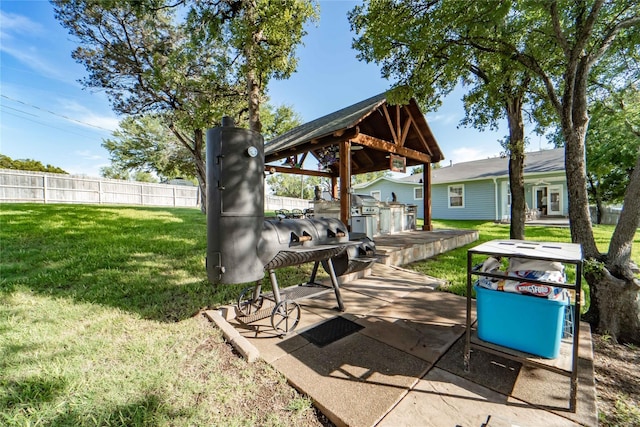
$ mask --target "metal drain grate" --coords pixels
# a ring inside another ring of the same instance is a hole
[[[362,329],[364,327],[343,317],[338,316],[304,332],[299,334],[320,348],[323,347]]]

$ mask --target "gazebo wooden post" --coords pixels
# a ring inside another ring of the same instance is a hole
[[[428,231],[432,231],[433,227],[431,221],[431,164],[426,162],[423,166],[423,207],[424,217],[423,230]]]
[[[339,164],[340,186],[340,218],[350,231],[349,221],[350,217],[350,212],[351,196],[350,192],[351,188],[351,144],[349,140],[344,140],[340,142],[339,149]]]
[[[331,188],[330,190],[332,199],[338,199],[339,194],[338,181],[337,177],[332,175],[331,180]]]

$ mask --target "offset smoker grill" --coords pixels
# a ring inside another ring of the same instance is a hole
[[[225,118],[221,127],[208,130],[207,137],[207,270],[209,280],[213,285],[255,282],[254,286],[245,289],[238,298],[237,311],[239,320],[248,324],[271,316],[272,328],[284,335],[296,327],[300,318],[300,307],[295,300],[333,290],[340,310],[344,310],[337,276],[366,269],[374,262],[375,245],[367,238],[350,242],[346,226],[337,219],[328,218],[310,219],[264,219],[264,170],[263,139],[258,133],[233,127],[233,122]],[[275,269],[309,262],[315,262],[309,281],[301,285],[279,290]],[[331,289],[316,282],[317,271],[321,264],[331,278]],[[273,292],[262,293],[262,280],[268,270]]]

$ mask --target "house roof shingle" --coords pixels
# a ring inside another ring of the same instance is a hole
[[[498,157],[473,161],[463,162],[432,170],[432,184],[467,181],[483,179],[490,179],[500,177],[508,176],[508,158]],[[557,172],[565,170],[564,158],[564,149],[560,148],[556,149],[525,153],[525,158],[524,175],[529,174],[549,172]],[[422,178],[422,174],[416,174],[400,179],[401,181],[412,182],[418,182]]]

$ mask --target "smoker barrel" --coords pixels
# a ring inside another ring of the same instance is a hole
[[[339,220],[327,218],[317,219],[268,219],[264,221],[258,252],[266,270],[317,261],[322,261],[340,254],[344,251],[349,242],[346,228]]]
[[[367,237],[362,237],[349,246],[340,254],[336,256],[333,260],[334,267],[336,275],[340,276],[364,270],[371,267],[377,260],[375,256],[375,245],[374,241]],[[327,266],[323,262],[323,266],[327,271]]]

